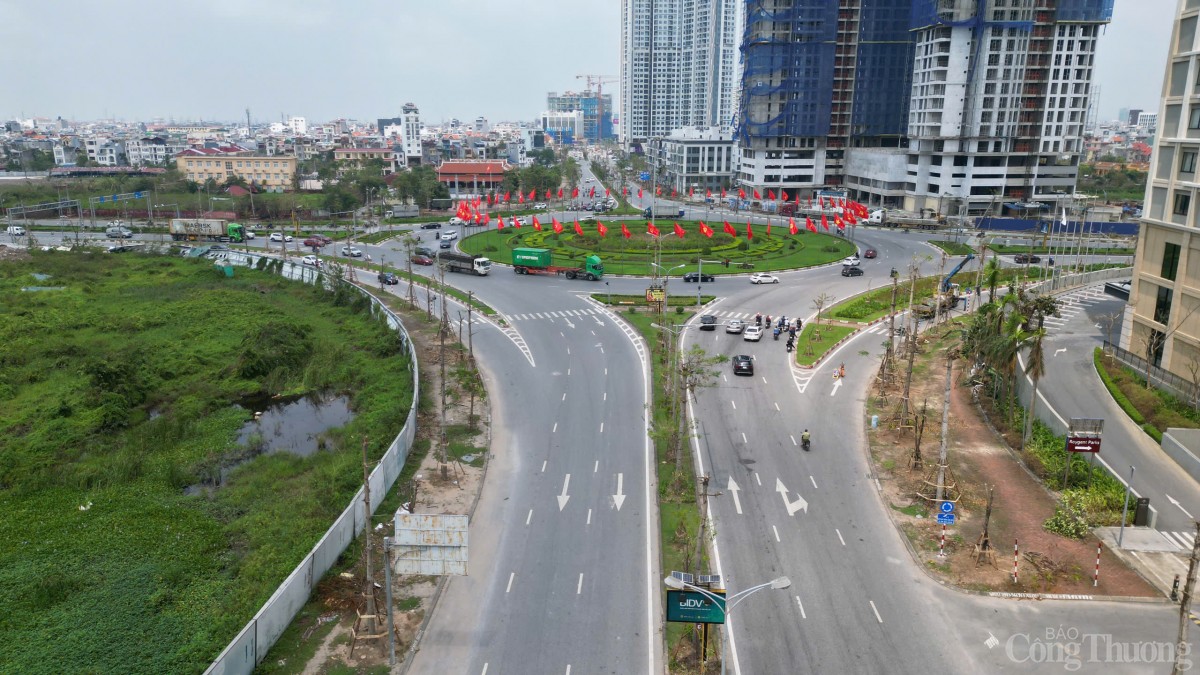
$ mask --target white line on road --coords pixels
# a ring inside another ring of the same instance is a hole
[[[608,369],[606,367],[604,370],[604,375],[608,376],[607,375],[608,373]]]
[[[560,510],[562,511],[569,499],[568,490],[570,475],[568,472],[565,476],[562,492],[557,498]]]
[[[528,526],[530,524],[532,516],[533,510],[534,509],[530,509],[528,513],[526,523],[524,523]]]
[[[486,675],[486,674],[488,670],[488,663],[485,663],[482,670],[481,675]]]
[[[736,403],[735,401],[731,401],[732,408],[736,410]]]
[[[762,485],[760,475],[756,472],[754,475],[756,481],[759,486],[761,486]]]
[[[789,436],[794,446],[796,446],[798,445],[796,440],[794,436],[790,435]]]
[[[883,623],[882,619],[874,602],[870,600],[870,604],[879,623]]]
[[[836,532],[838,537],[844,547],[846,543],[841,533],[840,534],[840,530],[835,528],[835,532]]]
[[[593,472],[596,473],[598,470],[598,461],[597,459],[594,463],[594,468]]]
[[[586,524],[589,525],[591,524],[592,509],[589,508],[587,514],[587,519]]]
[[[603,433],[604,429],[604,422],[601,422],[600,427],[600,433]]]
[[[564,338],[565,338],[565,334],[561,331],[560,332],[560,336]]]
[[[564,401],[566,400],[567,394],[564,392],[561,400]]]
[[[807,617],[800,599],[799,596],[795,596],[798,607],[801,614],[802,618],[806,619]]]
[[[595,336],[596,335],[594,330],[590,331],[593,336]]]
[[[607,400],[607,393],[603,391],[603,395],[602,400],[605,401]]]
[[[1173,498],[1168,494],[1164,493],[1164,494],[1169,502],[1178,507],[1189,519],[1193,519],[1193,516],[1186,510],[1182,506],[1179,501]]]
[[[552,433],[556,433],[557,426],[557,422],[555,422],[552,428]]]
[[[742,435],[743,443],[748,443],[748,440],[746,435],[743,431],[741,435]]]
[[[600,347],[599,350],[601,354],[604,354],[604,351],[603,347]]]
[[[834,396],[842,384],[842,380],[840,378],[834,381],[832,392],[831,390],[830,396]]]
[[[567,376],[570,376],[571,374],[571,370],[569,367],[567,370]]]
[[[740,488],[730,475],[727,485],[727,488],[730,492],[733,498],[736,512],[739,515],[743,514],[738,493]]]
[[[766,376],[762,376],[762,378],[761,378],[764,384],[768,383],[765,377]]]
[[[566,670],[565,675],[570,675],[571,671],[571,667],[569,663],[566,668]]]
[[[515,572],[511,572],[506,589],[506,594],[510,592],[515,576]]]
[[[582,586],[584,574],[580,572],[579,577],[577,584],[577,594],[581,594]]]
[[[778,403],[776,402],[775,401],[774,405],[777,411],[781,411],[781,409]]]
[[[775,525],[772,525],[772,529],[777,542],[781,542],[781,540],[777,529]]]
[[[1068,351],[1067,350],[1067,348],[1059,348],[1054,352],[1054,356],[1056,356],[1060,353]]]
[[[810,474],[810,481],[812,482],[814,489],[817,489],[818,487],[814,477]]]
[[[568,355],[572,354],[571,353],[569,346],[566,350],[567,354]]]
[[[544,460],[541,469],[541,471],[544,472],[546,468],[547,463],[548,462]]]

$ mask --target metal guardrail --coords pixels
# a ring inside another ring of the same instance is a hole
[[[365,510],[363,491],[361,487],[349,504],[312,549],[280,585],[254,616],[205,671],[205,675],[249,675],[262,660],[308,599],[312,590],[356,536],[368,525],[370,519]],[[370,298],[373,312],[383,313],[390,327],[398,331],[404,352],[410,357],[410,369],[413,381],[413,400],[402,428],[369,476],[369,485],[373,495],[372,508],[376,508],[401,472],[415,436],[417,407],[419,396],[418,367],[410,339],[400,319],[375,296],[356,286],[358,290]],[[326,278],[326,288],[332,288],[332,277],[313,268],[285,260],[279,272],[289,278],[312,283],[320,276]],[[229,250],[221,259],[221,264],[255,267],[262,256]]]

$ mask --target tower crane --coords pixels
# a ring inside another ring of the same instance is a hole
[[[602,88],[604,83],[618,82],[618,79],[603,75],[585,74],[576,75],[576,79],[585,79],[588,92],[590,92],[595,85],[597,100],[597,141],[602,140],[602,136],[604,115],[604,102],[602,92]]]

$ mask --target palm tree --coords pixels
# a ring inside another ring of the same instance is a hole
[[[996,255],[988,261],[983,270],[984,277],[989,289],[989,294],[988,298],[989,302],[994,302],[996,289],[999,282],[1000,266],[998,257]]]
[[[1028,362],[1025,368],[1025,374],[1032,378],[1032,389],[1027,409],[1021,447],[1023,451],[1028,442],[1032,429],[1034,403],[1037,395],[1039,380],[1045,373],[1045,361],[1043,345],[1046,332],[1044,328],[1039,327],[1028,338],[1029,349],[1028,354]]]

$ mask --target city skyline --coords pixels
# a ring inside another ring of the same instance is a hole
[[[197,7],[126,0],[100,8],[78,0],[61,2],[51,41],[42,27],[48,25],[36,5],[0,0],[7,21],[0,25],[0,39],[7,45],[0,62],[9,79],[0,112],[5,118],[61,117],[71,120],[242,120],[248,107],[256,124],[295,114],[316,121],[344,118],[366,121],[398,113],[406,101],[416,102],[427,125],[455,118],[467,122],[482,114],[491,122],[533,120],[545,109],[547,91],[586,90],[578,74],[620,75],[621,3],[592,4],[579,0],[504,0],[480,6],[461,0],[407,8],[396,24],[378,19],[391,9],[380,0],[365,0],[352,16],[311,0],[296,3],[268,0],[250,5],[224,0]],[[1175,0],[1116,0],[1112,22],[1101,36],[1097,56],[1098,120],[1112,120],[1126,107],[1157,111]],[[157,34],[163,26],[188,26],[176,45],[168,35],[161,47],[148,47],[140,36]],[[219,57],[226,52],[254,66],[245,73]],[[217,57],[203,47],[181,43],[211,40]],[[338,44],[321,44],[327,35],[346,35]],[[617,82],[605,88],[620,106]],[[504,71],[478,70],[478,64],[498,64]],[[123,63],[138,69],[126,74]],[[403,63],[417,64],[406,72]]]

